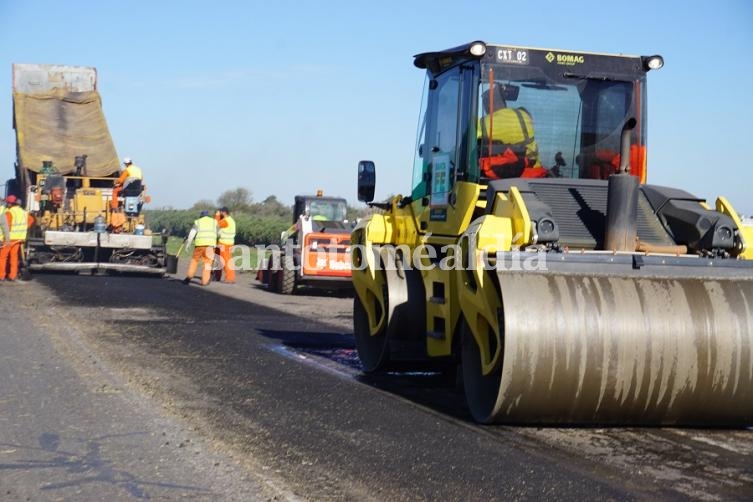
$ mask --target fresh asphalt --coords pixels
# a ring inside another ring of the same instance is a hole
[[[0,433],[0,492],[22,497],[96,499],[112,493],[118,498],[191,498],[202,500],[233,498],[300,498],[314,500],[605,500],[705,498],[699,493],[679,490],[657,478],[623,470],[560,450],[506,428],[473,425],[453,384],[431,375],[369,378],[347,365],[331,364],[316,353],[339,350],[352,355],[352,334],[329,323],[326,305],[314,315],[298,316],[274,308],[280,296],[264,292],[265,301],[250,301],[217,295],[209,290],[168,279],[42,275],[22,291],[36,302],[17,317],[16,304],[3,289],[2,317],[9,320],[1,337],[3,397],[0,418],[4,424]],[[101,380],[89,381],[84,353],[101,364],[93,376],[108,375],[104,385],[119,389],[119,393],[96,392]],[[750,483],[720,492],[723,497],[745,499],[752,494]],[[182,435],[199,445],[190,455],[185,448],[164,448]],[[88,454],[98,467],[80,463]]]

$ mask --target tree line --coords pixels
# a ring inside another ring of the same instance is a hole
[[[185,238],[202,210],[208,210],[212,214],[220,207],[227,207],[236,222],[236,243],[254,246],[275,244],[279,243],[281,233],[293,224],[292,200],[289,205],[283,204],[273,194],[260,202],[254,202],[251,192],[247,188],[239,187],[222,193],[215,201],[204,199],[197,201],[190,209],[159,209],[145,210],[144,213],[148,227],[156,233],[166,230],[172,235]],[[368,210],[348,206],[348,219],[353,221],[366,214]]]

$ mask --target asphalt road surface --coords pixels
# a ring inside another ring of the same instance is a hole
[[[21,500],[177,499],[440,500],[508,500],[512,499],[613,500],[654,499],[753,500],[753,431],[652,428],[552,428],[479,426],[472,423],[455,383],[436,373],[368,377],[361,374],[354,351],[350,315],[353,298],[328,294],[277,295],[258,288],[245,274],[237,285],[186,286],[173,279],[39,275],[29,284],[0,286],[2,329],[0,333],[0,499]]]

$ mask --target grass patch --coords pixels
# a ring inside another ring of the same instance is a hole
[[[175,256],[178,252],[180,250],[179,258],[186,259],[190,259],[193,251],[193,246],[183,246],[181,250],[181,247],[183,240],[181,237],[169,236],[166,247],[167,253],[169,255]],[[248,246],[247,251],[249,258],[247,261],[251,267],[255,267],[259,259],[259,251],[257,248]],[[242,256],[244,251],[243,249],[236,248],[233,253],[234,257]],[[237,270],[236,273],[255,272],[255,269],[251,270]],[[265,253],[266,256],[269,253]]]

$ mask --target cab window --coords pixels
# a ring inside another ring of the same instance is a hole
[[[453,170],[457,163],[459,138],[459,122],[462,76],[459,68],[453,68],[432,80],[428,78],[425,90],[427,108],[420,119],[413,178],[413,199],[430,195],[442,196],[450,191],[454,174]],[[437,161],[448,167],[441,173],[437,173],[433,166]],[[431,182],[432,175],[436,178]]]

